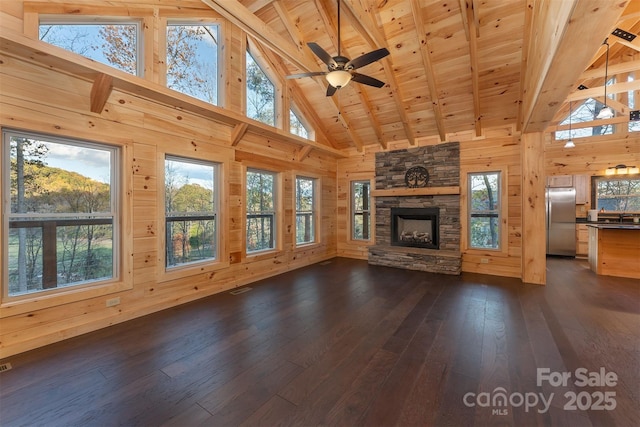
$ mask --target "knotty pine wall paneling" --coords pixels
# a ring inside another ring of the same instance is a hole
[[[634,165],[640,167],[640,135],[637,132],[633,133],[605,135],[587,138],[574,138],[575,148],[564,149],[564,141],[555,141],[545,144],[545,171],[547,176],[556,175],[604,175],[607,168],[619,164]]]
[[[334,158],[313,150],[301,162],[294,160],[297,147],[290,143],[249,133],[233,148],[230,143],[231,127],[160,102],[114,89],[101,114],[91,113],[89,100],[92,84],[81,76],[75,76],[2,52],[0,71],[2,90],[0,97],[0,126],[60,136],[114,144],[123,147],[123,174],[130,183],[125,189],[123,213],[129,223],[125,240],[132,242],[123,249],[126,255],[123,267],[130,272],[126,283],[128,289],[106,294],[97,292],[88,297],[40,298],[19,303],[3,303],[0,307],[0,359],[5,357],[226,290],[336,256],[336,210],[337,166]],[[222,162],[224,199],[221,208],[221,260],[219,268],[187,271],[184,275],[165,275],[163,264],[163,241],[164,219],[160,210],[165,189],[160,173],[165,153]],[[271,170],[277,164],[283,180],[283,197],[290,199],[277,214],[283,217],[282,243],[279,250],[256,257],[244,257],[245,245],[242,232],[245,222],[243,192],[244,178],[242,164],[249,157],[253,166]],[[322,207],[318,233],[320,243],[298,248],[294,248],[295,218],[292,199],[294,171],[310,170],[320,178],[319,203]],[[120,297],[120,305],[106,308],[106,299]],[[4,1],[1,10],[3,18],[8,12]]]
[[[351,220],[351,182],[355,180],[370,180],[371,184],[371,190],[375,189],[375,152],[371,151],[366,151],[363,153],[357,153],[346,159],[338,159],[337,201],[337,252],[339,256],[360,259],[368,259],[368,247],[375,243],[375,218],[374,197],[371,198],[371,216],[370,220],[371,228],[371,240],[367,241],[352,239]]]

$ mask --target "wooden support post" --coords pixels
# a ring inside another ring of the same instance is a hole
[[[543,132],[522,134],[521,149],[522,173],[522,244],[521,277],[524,283],[546,284],[546,270],[545,197],[544,141]]]

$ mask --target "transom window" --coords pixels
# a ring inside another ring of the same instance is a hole
[[[247,117],[264,123],[275,127],[275,87],[261,68],[247,50],[246,57],[246,111]]]
[[[166,156],[165,165],[166,256],[165,264],[167,268],[171,268],[188,264],[213,260],[217,259],[217,220],[218,198],[217,184],[218,164],[197,160],[170,156]]]
[[[189,23],[170,22],[167,26],[167,55],[166,59],[167,75],[167,87],[213,104],[218,104],[218,25],[204,25]]]
[[[296,177],[296,186],[295,190],[296,202],[296,244],[307,244],[315,242],[316,238],[315,234],[316,220],[316,179],[304,177]]]
[[[37,134],[6,130],[3,133],[3,191],[5,201],[4,210],[7,256],[3,261],[3,297],[11,297],[59,289],[77,285],[103,283],[117,277],[118,231],[118,200],[117,179],[119,167],[119,150],[111,146]]]
[[[351,201],[352,223],[352,239],[357,240],[370,240],[370,181],[352,181],[351,186]]]
[[[141,47],[140,26],[138,22],[113,20],[113,21],[65,22],[50,21],[42,20],[39,26],[39,39],[46,42],[134,75],[142,76],[142,66],[140,58]]]
[[[469,203],[469,245],[471,248],[492,249],[500,249],[500,226],[501,220],[500,216],[501,202],[501,172],[487,172],[485,173],[473,173],[468,175]]]
[[[275,189],[276,181],[276,174],[271,172],[256,170],[247,170],[246,177],[247,232],[246,237],[246,249],[248,253],[256,252],[266,250],[275,249],[276,245],[275,237],[276,221],[276,193]]]

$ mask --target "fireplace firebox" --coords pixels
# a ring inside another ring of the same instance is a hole
[[[439,208],[435,207],[429,208],[391,208],[391,245],[435,249],[439,249]]]

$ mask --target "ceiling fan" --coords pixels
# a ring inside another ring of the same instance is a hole
[[[326,95],[331,96],[339,89],[345,86],[351,81],[379,88],[383,87],[385,83],[372,77],[355,72],[354,70],[386,57],[390,52],[385,48],[375,50],[362,55],[352,60],[340,54],[341,43],[340,34],[340,0],[337,0],[338,52],[337,56],[332,57],[323,49],[318,44],[313,42],[307,43],[308,47],[313,51],[315,55],[327,65],[329,71],[317,72],[312,72],[290,75],[285,78],[289,79],[325,75],[329,84]]]

